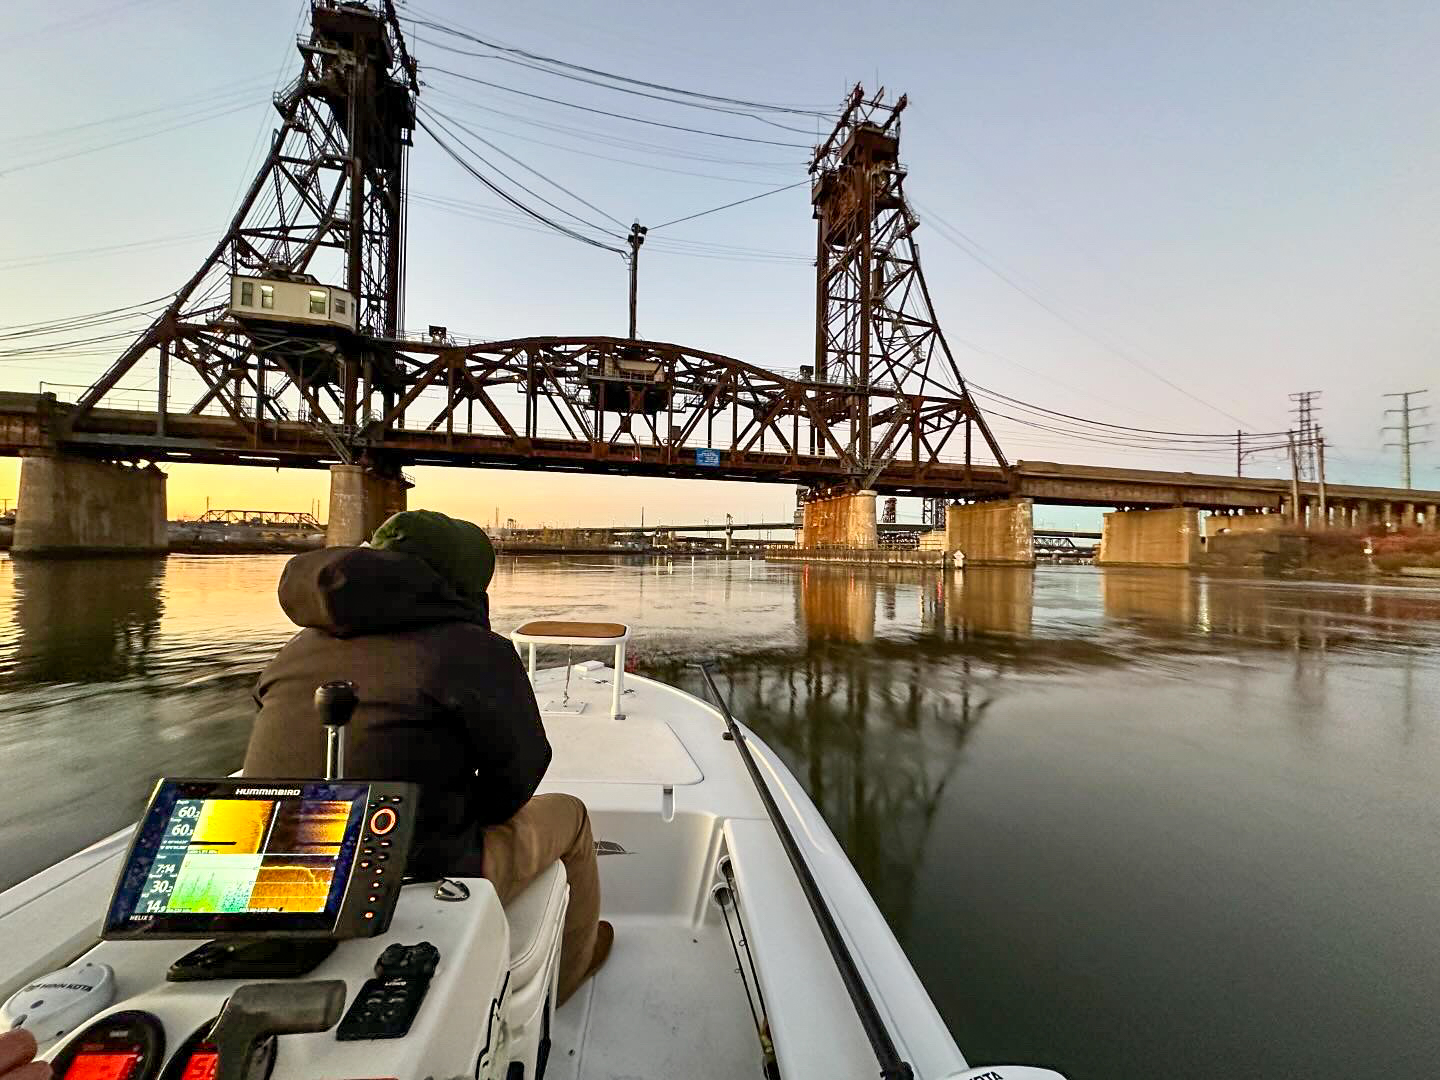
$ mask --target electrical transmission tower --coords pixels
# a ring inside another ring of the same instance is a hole
[[[1315,414],[1320,411],[1313,401],[1323,392],[1314,390],[1289,394],[1290,401],[1297,403],[1290,409],[1297,419],[1294,448],[1300,480],[1313,481],[1318,478],[1317,458],[1318,428],[1315,422]]]
[[[1430,422],[1416,423],[1413,417],[1428,410],[1428,406],[1416,406],[1411,404],[1411,398],[1427,392],[1427,390],[1413,390],[1382,395],[1391,398],[1397,397],[1401,399],[1401,407],[1385,410],[1386,415],[1400,415],[1400,424],[1382,427],[1382,432],[1399,432],[1399,441],[1385,444],[1386,448],[1393,447],[1399,448],[1402,454],[1403,487],[1412,489],[1412,447],[1426,444],[1430,441],[1413,439],[1412,432],[1430,427]]]
[[[907,98],[887,104],[883,88],[869,99],[857,84],[833,132],[817,150],[811,164],[813,213],[817,223],[817,289],[814,381],[835,386],[821,407],[823,418],[847,427],[847,457],[856,463],[861,486],[868,486],[898,452],[911,450],[900,436],[901,425],[891,425],[889,439],[874,444],[871,433],[909,409],[921,411],[918,437],[931,454],[939,454],[940,444],[963,424],[966,466],[970,465],[975,431],[996,464],[1009,465],[970,393],[939,326],[924,279],[915,235],[920,223],[903,194],[905,171],[899,162],[900,117]],[[872,416],[864,390],[875,386],[901,391],[903,395]],[[921,403],[905,395],[929,395],[949,401]]]
[[[156,320],[79,400],[69,422],[73,426],[142,362],[157,361],[160,398],[157,435],[163,436],[171,382],[183,375],[200,396],[188,408],[193,415],[215,404],[260,441],[267,424],[302,419],[324,427],[341,455],[375,392],[389,402],[405,385],[384,340],[402,329],[407,155],[415,119],[416,65],[407,52],[392,0],[365,4],[313,0],[311,35],[297,44],[304,64],[296,80],[274,99],[280,122],[267,154],[220,241]],[[277,322],[241,324],[230,316],[232,275],[330,285],[347,291],[354,301],[353,328],[288,328]]]

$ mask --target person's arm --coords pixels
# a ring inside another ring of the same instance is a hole
[[[52,1070],[47,1062],[33,1060],[37,1051],[37,1044],[32,1034],[24,1029],[16,1029],[0,1034],[0,1080],[51,1080]]]
[[[492,637],[493,644],[464,666],[461,685],[452,701],[475,760],[476,778],[472,794],[472,809],[481,825],[498,824],[507,820],[533,795],[551,760],[551,750],[527,672],[516,651],[502,638]]]

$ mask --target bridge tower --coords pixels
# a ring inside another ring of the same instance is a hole
[[[977,448],[994,464],[1008,469],[1007,460],[969,390],[940,327],[926,285],[915,235],[921,223],[903,193],[906,172],[900,162],[900,128],[907,97],[888,103],[883,87],[871,97],[856,85],[831,135],[818,147],[811,162],[813,215],[817,223],[814,380],[822,389],[817,410],[824,421],[845,430],[853,474],[850,489],[866,489],[905,446],[902,438],[874,441],[874,432],[907,412],[917,421],[913,436],[936,456],[953,433],[963,432],[966,480]],[[929,497],[925,506],[927,522],[943,526],[943,498]],[[897,399],[872,412],[871,388],[900,391]],[[950,399],[941,409],[920,400],[927,395]],[[819,444],[812,434],[812,453]]]
[[[62,438],[133,374],[153,375],[158,389],[155,436],[164,440],[167,415],[177,410],[193,415],[219,408],[262,445],[275,424],[302,421],[322,431],[343,468],[381,475],[342,478],[344,507],[364,518],[351,531],[360,529],[384,507],[403,502],[403,478],[372,456],[356,462],[354,436],[378,394],[388,406],[403,390],[404,376],[381,340],[395,337],[402,327],[407,157],[415,120],[416,65],[407,51],[392,0],[365,3],[312,0],[310,34],[299,42],[302,71],[273,101],[280,120],[264,158],[219,241],[162,312],[82,396],[64,419]],[[287,287],[315,286],[327,310],[332,290],[346,308],[337,326],[290,324],[258,309],[254,320],[237,319],[231,279],[270,283],[262,304]],[[52,454],[45,468],[57,468]]]

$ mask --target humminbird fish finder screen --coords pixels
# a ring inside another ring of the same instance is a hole
[[[154,793],[118,883],[105,924],[106,936],[184,937],[234,933],[248,935],[278,932],[302,936],[338,936],[342,906],[355,869],[371,793],[370,783],[236,780],[219,781],[162,780]]]

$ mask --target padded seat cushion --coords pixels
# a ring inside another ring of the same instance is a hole
[[[596,638],[603,639],[624,637],[629,629],[625,624],[609,622],[538,620],[529,622],[517,628],[514,633],[527,636],[546,637]]]
[[[550,951],[553,934],[557,934],[567,891],[567,881],[563,865],[558,860],[544,871],[505,906],[510,933],[510,964],[512,988],[524,986],[536,975]]]

